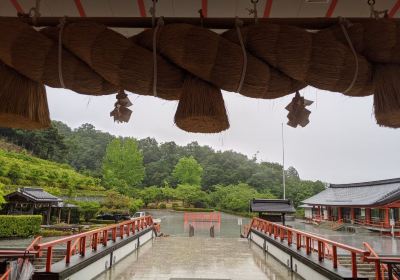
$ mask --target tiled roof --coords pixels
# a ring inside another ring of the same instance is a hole
[[[252,212],[260,212],[279,213],[291,213],[295,212],[295,209],[289,200],[277,199],[254,199],[250,201],[250,207]]]
[[[4,197],[8,200],[12,197],[18,195],[20,195],[26,198],[35,202],[58,202],[62,201],[61,199],[45,191],[41,188],[24,187],[19,189],[15,192],[9,194]]]
[[[325,190],[312,197],[308,198],[302,202],[306,204],[319,205],[331,205],[342,206],[353,205],[362,206],[383,205],[400,199],[400,178],[385,180],[360,183],[348,184],[332,184]]]

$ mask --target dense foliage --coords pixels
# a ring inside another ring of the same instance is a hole
[[[20,215],[16,216],[8,215],[0,215],[0,238],[9,237],[26,237],[33,236],[39,233],[42,219],[42,216],[38,215]]]
[[[56,195],[62,195],[75,194],[80,192],[93,193],[104,190],[104,188],[100,186],[100,180],[95,178],[78,173],[73,168],[66,164],[57,163],[45,160],[35,157],[23,152],[18,153],[4,150],[0,150],[0,183],[4,184],[10,190],[14,190],[13,186],[39,186],[43,187],[48,191]]]
[[[259,162],[256,157],[251,158],[234,151],[216,151],[208,146],[200,146],[196,141],[181,147],[174,142],[158,143],[153,137],[138,140],[113,136],[95,129],[92,124],[85,124],[73,130],[64,123],[54,121],[51,129],[36,132],[8,129],[0,129],[0,136],[15,144],[22,146],[36,157],[32,157],[25,153],[0,152],[0,183],[7,185],[35,185],[44,186],[53,192],[72,193],[87,190],[80,195],[88,195],[91,190],[100,195],[106,195],[105,189],[110,189],[106,200],[100,205],[80,205],[82,212],[81,217],[87,220],[91,218],[96,209],[103,212],[126,211],[133,211],[144,205],[152,204],[164,208],[167,204],[179,201],[183,206],[210,207],[245,213],[248,208],[248,202],[252,197],[278,198],[282,197],[282,164],[266,162]],[[324,184],[319,181],[302,181],[295,167],[290,167],[285,171],[286,181],[286,197],[292,199],[296,207],[304,199],[324,189]],[[54,163],[35,158],[37,157],[58,162]],[[76,169],[79,173],[75,172],[70,166]]]

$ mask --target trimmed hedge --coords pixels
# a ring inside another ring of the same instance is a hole
[[[188,208],[180,207],[176,207],[172,209],[176,211],[193,212],[214,212],[214,209],[206,208]]]
[[[40,231],[40,227],[42,220],[42,215],[0,215],[0,238],[17,237],[27,237],[37,235]]]

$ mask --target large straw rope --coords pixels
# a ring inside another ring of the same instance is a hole
[[[379,74],[384,73],[385,63],[400,64],[400,29],[392,20],[373,20],[364,24],[356,24],[345,29],[341,27],[332,28],[318,32],[311,32],[293,27],[263,24],[243,28],[239,36],[236,30],[229,31],[221,36],[209,30],[185,24],[171,24],[159,28],[156,43],[153,39],[153,30],[146,30],[133,38],[127,38],[103,25],[90,22],[65,24],[62,35],[62,76],[66,87],[85,94],[106,94],[114,92],[116,87],[126,89],[135,93],[152,96],[154,92],[153,44],[157,45],[157,95],[162,98],[173,100],[179,99],[187,72],[221,89],[229,91],[236,91],[241,87],[241,94],[255,98],[276,98],[284,96],[302,88],[308,84],[321,89],[340,92],[352,96],[364,96],[372,93],[377,83],[382,83],[384,79],[374,79],[371,63],[379,63]],[[0,59],[20,73],[35,81],[60,88],[58,38],[60,34],[57,28],[49,28],[39,32],[18,20],[9,20],[1,19],[0,24]],[[392,94],[397,95],[397,91],[386,92],[385,88],[381,87],[379,95]],[[397,89],[397,85],[393,83],[392,88]],[[240,45],[240,39],[244,44]]]
[[[32,80],[57,88],[62,87],[60,81],[58,73],[58,60],[59,52],[57,42],[58,31],[55,39],[46,29],[40,33],[36,31],[31,27],[17,19],[10,20],[0,19],[0,59],[6,64]],[[115,87],[105,80],[95,72],[86,64],[69,52],[64,49],[62,51],[63,64],[62,67],[64,81],[67,88],[79,93],[94,95],[110,94],[116,91]]]

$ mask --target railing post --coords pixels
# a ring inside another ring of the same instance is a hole
[[[71,240],[67,242],[66,255],[66,264],[69,264],[70,263],[71,253],[71,243],[72,241]]]
[[[108,238],[108,231],[107,229],[103,231],[103,246],[107,246]]]
[[[113,228],[112,229],[112,241],[115,242],[116,242],[117,228],[115,227]]]
[[[51,246],[47,248],[46,266],[46,272],[51,272],[52,259],[53,253],[53,247]]]
[[[298,233],[296,233],[296,240],[297,250],[300,250],[301,248],[301,235]]]
[[[80,254],[81,256],[85,256],[86,248],[86,236],[82,236],[80,239]]]
[[[306,237],[306,253],[308,256],[311,252],[311,239],[310,237]]]
[[[333,267],[335,270],[338,266],[337,253],[337,248],[334,244],[332,247],[332,253]]]
[[[389,280],[393,280],[393,272],[392,265],[391,263],[387,263],[388,273]]]
[[[94,233],[93,235],[92,248],[94,251],[97,251],[98,235],[98,233]]]
[[[282,228],[280,228],[280,237],[281,243],[284,239],[284,229]]]
[[[288,245],[291,246],[292,244],[292,233],[289,229],[288,231]]]
[[[120,239],[123,239],[124,231],[124,225],[120,225],[119,230],[120,235]]]
[[[379,260],[375,260],[375,276],[376,280],[382,280],[381,265]]]
[[[356,254],[355,252],[351,252],[352,268],[352,277],[353,279],[357,279],[357,263]]]
[[[324,254],[323,249],[323,243],[322,241],[318,241],[318,259],[319,261],[323,261],[323,257],[324,259],[323,254]]]

